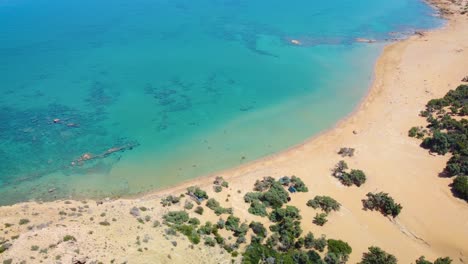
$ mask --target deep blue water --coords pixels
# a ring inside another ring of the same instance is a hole
[[[416,30],[433,28],[443,24],[432,9],[419,0],[374,1],[370,0],[289,1],[271,0],[65,0],[0,0],[0,180],[1,204],[34,199],[51,199],[65,197],[100,197],[114,195],[127,195],[162,187],[259,158],[301,142],[313,135],[328,128],[355,108],[369,86],[375,61],[387,39],[406,36]],[[356,38],[377,39],[377,44],[356,43]],[[302,45],[291,44],[292,39],[301,41]]]

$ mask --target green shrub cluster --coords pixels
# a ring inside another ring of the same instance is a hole
[[[290,182],[291,180],[291,186],[292,186],[297,190],[295,191],[302,192],[308,192],[308,188],[307,187],[304,183],[299,177],[293,176],[292,175]]]
[[[189,220],[189,216],[187,212],[183,211],[171,211],[164,215],[163,218],[165,221],[165,222],[174,224],[179,225],[184,223],[188,221]]]
[[[170,206],[174,204],[176,204],[180,202],[180,197],[178,196],[169,195],[168,197],[162,198],[160,203],[164,206],[162,207]],[[146,207],[145,210],[142,210],[143,211],[146,211]],[[142,208],[144,208],[143,206]],[[141,210],[141,207],[140,209]]]
[[[397,261],[396,257],[386,252],[378,247],[373,246],[368,248],[369,251],[363,254],[362,260],[357,264],[395,264],[398,262]]]
[[[384,216],[390,215],[393,217],[395,217],[401,212],[402,206],[394,201],[394,199],[387,193],[380,192],[378,193],[370,193],[370,192],[366,195],[367,197],[368,198],[363,200],[363,205],[365,209],[373,210],[377,210],[381,212]]]
[[[261,202],[258,200],[254,200],[251,204],[249,210],[248,208],[248,212],[254,215],[263,216],[267,216],[268,214],[266,210],[266,206]]]
[[[223,187],[226,188],[230,187],[229,186],[229,183],[222,178],[224,177],[218,176],[217,176],[214,182],[213,181],[214,187],[213,185],[214,191],[218,193],[222,191]]]
[[[325,212],[328,213],[332,211],[339,211],[341,204],[334,199],[328,196],[316,196],[312,199],[307,202],[307,206],[317,209],[319,208]]]
[[[344,162],[343,160],[338,163],[332,171],[333,171],[333,176],[340,180],[340,182],[346,186],[350,186],[355,185],[359,187],[366,182],[366,177],[365,173],[361,170],[353,169],[349,172],[347,172],[348,168],[348,166],[345,161]]]
[[[275,179],[271,177],[265,177],[265,178],[261,180],[257,180],[254,185],[254,190],[260,192],[264,192],[262,191],[268,190],[275,181]]]
[[[317,225],[322,226],[327,222],[328,222],[327,217],[326,219],[327,215],[326,213],[317,213],[313,220],[313,223]]]
[[[328,251],[324,259],[327,264],[338,264],[345,263],[347,262],[352,251],[352,249],[349,245],[349,244],[341,240],[329,239],[327,242],[328,247]]]
[[[422,127],[413,127],[409,130],[408,135],[410,137],[414,137],[420,139],[425,138],[423,137],[427,134],[427,130],[426,130]]]
[[[426,260],[424,256],[422,256],[414,262],[417,264],[451,264],[453,260],[448,257],[441,258],[437,258],[434,262],[429,262],[431,261]]]
[[[187,194],[188,194],[198,199],[208,199],[208,196],[206,192],[202,190],[199,187],[193,186],[187,188]]]
[[[194,212],[200,215],[203,215],[204,211],[203,207],[199,206],[197,206],[194,211],[196,211]]]
[[[233,212],[232,208],[225,208],[220,205],[220,203],[213,198],[211,198],[207,200],[206,206],[212,210],[213,210],[216,215],[227,214],[232,214]]]
[[[468,121],[465,117],[468,113],[468,85],[460,85],[454,90],[449,91],[443,98],[435,99],[430,100],[426,105],[426,109],[421,112],[421,116],[426,117],[429,131],[420,136],[423,140],[421,146],[431,151],[440,155],[444,155],[451,152],[452,156],[447,163],[445,170],[447,176],[452,177],[456,176],[452,185],[454,194],[467,201],[468,201],[468,184],[462,184],[468,182],[468,147]],[[410,136],[415,135],[415,130],[413,127],[409,132]],[[429,136],[425,137],[426,133]]]

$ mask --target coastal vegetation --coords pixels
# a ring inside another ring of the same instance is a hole
[[[376,193],[372,193],[370,192],[366,194],[367,199],[362,200],[364,208],[367,210],[376,210],[380,212],[385,216],[390,215],[393,217],[395,217],[399,215],[402,209],[402,206],[394,201],[394,199],[387,193],[382,192]]]
[[[368,248],[368,252],[364,253],[362,259],[358,264],[396,264],[397,262],[397,258],[393,255],[388,253],[381,249],[382,248],[372,246]]]
[[[447,177],[454,177],[452,188],[455,195],[467,201],[468,201],[468,120],[465,118],[468,113],[468,85],[460,85],[454,90],[449,91],[443,98],[433,99],[426,104],[426,109],[419,114],[427,119],[428,124],[426,129],[419,127],[414,127],[409,130],[409,136],[418,138],[422,140],[421,146],[438,155],[443,155],[450,153],[452,156],[447,163],[443,175]]]
[[[426,260],[424,256],[422,256],[416,260],[415,263],[416,264],[448,264],[452,263],[452,259],[448,258],[450,257],[438,258],[433,262]]]
[[[355,150],[354,148],[344,147],[342,148],[338,151],[338,154],[342,156],[343,157],[353,157],[354,155]]]
[[[328,213],[332,211],[339,211],[341,204],[334,199],[328,196],[316,196],[312,199],[307,202],[307,206],[317,209],[319,208],[323,210],[324,212]]]
[[[213,198],[207,199],[206,206],[212,210],[213,210],[216,215],[227,214],[231,214],[233,213],[233,209],[231,208],[225,208],[220,205],[220,203]]]
[[[214,181],[213,184],[214,184],[213,187],[214,191],[217,193],[221,192],[223,189],[223,188],[227,188],[229,187],[229,183],[222,178],[224,177],[218,176],[217,176]]]
[[[327,215],[326,213],[317,213],[313,220],[313,223],[317,225],[322,226],[327,222],[328,222]]]
[[[365,183],[366,179],[367,179],[365,174],[362,170],[352,169],[348,171],[349,168],[347,164],[344,160],[340,160],[335,166],[332,171],[334,177],[335,177],[340,180],[341,183],[346,186],[350,186],[355,185],[358,187]]]

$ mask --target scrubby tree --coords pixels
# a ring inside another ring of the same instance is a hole
[[[313,220],[313,223],[317,225],[322,226],[327,222],[328,222],[327,217],[326,219],[327,215],[326,213],[317,213]]]
[[[256,200],[252,202],[249,209],[248,208],[248,212],[254,215],[263,216],[267,216],[268,214],[266,210],[266,206],[264,204],[257,200]]]
[[[301,192],[308,192],[308,188],[307,187],[304,183],[299,177],[293,176],[291,177],[291,181],[292,187],[293,185],[296,190],[296,191]]]
[[[199,199],[208,199],[208,196],[206,192],[202,190],[199,187],[193,186],[187,188],[187,193],[190,195],[192,195]]]
[[[225,223],[225,226],[226,230],[230,230],[232,231],[238,228],[239,226],[240,220],[239,218],[232,215],[229,215]]]
[[[329,256],[329,260],[325,259],[326,262],[330,264],[334,264],[345,263],[348,259],[352,251],[352,249],[349,245],[349,244],[341,240],[329,239],[328,239],[327,243],[328,247],[328,251],[327,256]]]
[[[449,136],[445,133],[440,132],[442,131],[437,130],[435,132],[434,130],[432,137],[425,138],[422,143],[423,147],[431,150],[431,151],[441,155],[445,155],[450,149]]]
[[[375,194],[370,192],[366,195],[367,197],[368,198],[363,200],[363,205],[365,209],[373,210],[377,210],[381,212],[384,216],[390,215],[393,217],[395,217],[401,212],[402,206],[394,201],[392,197],[387,193],[380,192]]]
[[[422,256],[418,259],[417,259],[415,263],[418,264],[450,264],[452,263],[452,259],[448,258],[450,257],[438,258],[433,262],[426,260],[424,256]]]
[[[354,170],[354,169],[350,171],[349,177],[354,184],[359,187],[363,184],[364,184],[366,180],[366,176],[364,172],[361,170]]]
[[[262,180],[257,180],[254,185],[254,190],[257,191],[262,192],[270,188],[275,181],[275,179],[271,177],[266,177]]]
[[[244,201],[247,203],[251,203],[255,201],[259,201],[262,195],[262,193],[260,192],[249,192],[244,195]]]
[[[180,224],[187,222],[189,219],[189,218],[188,214],[184,211],[171,211],[164,215],[163,218],[167,223]]]
[[[261,200],[266,205],[273,208],[279,208],[283,206],[283,204],[287,203],[288,202],[288,198],[289,196],[287,192],[281,184],[277,182],[274,182],[271,186],[269,190],[262,195]]]
[[[447,163],[445,170],[447,172],[448,176],[468,175],[468,156],[466,155],[456,154],[451,157]]]
[[[454,179],[453,184],[453,190],[456,195],[465,200],[468,201],[468,176],[458,176]]]
[[[267,231],[265,227],[264,227],[262,223],[258,222],[251,222],[249,226],[256,235],[262,237],[266,237],[267,235]]]
[[[396,257],[384,251],[378,247],[373,246],[368,248],[369,252],[364,253],[361,262],[358,263],[361,264],[395,264],[398,262],[397,261]]]
[[[315,209],[320,208],[327,213],[331,212],[332,210],[334,211],[338,211],[342,205],[334,199],[328,196],[316,196],[312,199],[307,202],[307,206],[311,207]]]

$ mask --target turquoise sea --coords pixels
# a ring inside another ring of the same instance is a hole
[[[420,0],[398,0],[386,1],[364,0],[292,1],[264,0],[0,0],[0,205],[33,199],[46,200],[69,197],[100,197],[128,195],[163,187],[188,179],[214,172],[257,159],[297,144],[330,127],[353,110],[365,94],[372,79],[373,66],[384,45],[392,38],[403,38],[417,30],[438,27],[444,22],[435,16],[435,11]],[[369,44],[355,42],[356,38],[376,39],[379,43]],[[294,39],[300,41],[301,45],[290,43]]]

